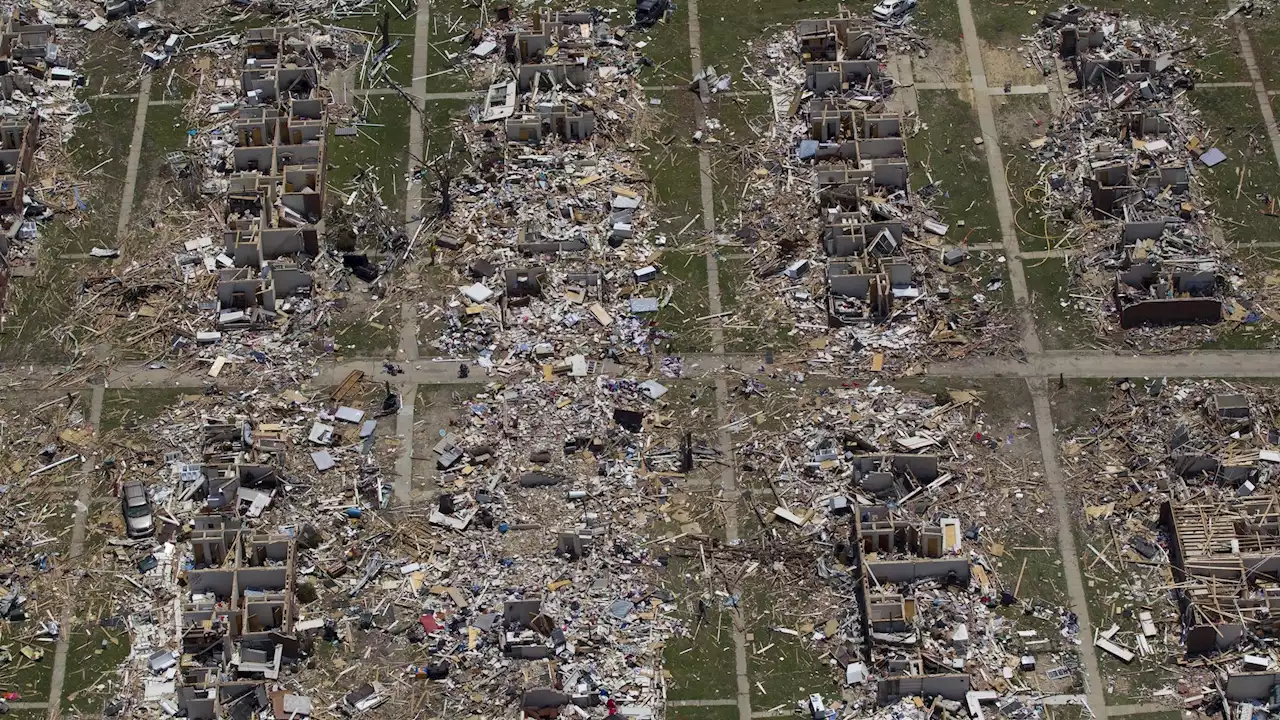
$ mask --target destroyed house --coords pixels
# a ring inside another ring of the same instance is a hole
[[[1114,16],[1071,5],[1047,20],[1042,39],[1074,64],[1082,96],[1073,102],[1077,119],[1091,129],[1088,137],[1069,138],[1067,133],[1050,130],[1056,142],[1075,149],[1073,167],[1050,174],[1050,186],[1063,191],[1072,182],[1083,182],[1094,222],[1079,221],[1088,237],[1095,236],[1098,250],[1077,264],[1071,280],[1086,287],[1067,303],[1079,306],[1092,299],[1109,327],[1124,330],[1198,324],[1217,324],[1229,309],[1239,321],[1249,317],[1249,302],[1226,304],[1233,268],[1223,261],[1219,243],[1209,236],[1202,208],[1207,206],[1193,194],[1194,155],[1210,167],[1220,152],[1203,146],[1195,135],[1187,135],[1185,89],[1191,83],[1191,70],[1180,66],[1158,34],[1134,31],[1140,24],[1117,33]],[[1143,332],[1142,339],[1158,337],[1163,333]]]
[[[579,142],[590,138],[595,132],[596,119],[594,111],[579,106],[577,94],[591,82],[592,50],[595,42],[596,25],[590,12],[559,12],[543,8],[532,16],[532,30],[505,33],[504,40],[507,59],[513,66],[514,80],[496,82],[489,87],[480,116],[482,122],[503,120],[507,141],[539,145],[551,136],[567,142]]]
[[[273,498],[278,487],[283,484],[277,470],[269,466],[250,464],[236,464],[232,466],[205,466],[200,469],[200,475],[184,488],[184,496],[204,499],[207,510],[237,517],[255,518],[261,515]]]
[[[594,44],[595,21],[589,11],[556,11],[543,7],[531,15],[532,30],[508,32],[503,37],[508,62],[516,65],[538,63],[544,58],[548,50],[554,49],[554,54],[559,58],[571,58],[575,60],[588,54]]]
[[[1175,61],[1171,55],[1163,54],[1153,57],[1116,57],[1110,53],[1088,51],[1071,56],[1077,80],[1082,86],[1105,87],[1112,91],[1112,105],[1119,107],[1129,100],[1133,93],[1147,94],[1148,99],[1155,96],[1144,90],[1144,85],[1148,85],[1152,76],[1174,66]]]
[[[1165,216],[1124,223],[1115,263],[1120,266],[1115,275],[1113,301],[1123,329],[1152,325],[1216,323],[1222,318],[1222,283],[1216,273],[1208,269],[1216,264],[1211,255],[1201,249],[1204,241],[1185,227],[1172,229],[1176,223]],[[1127,220],[1138,214],[1127,207],[1124,214]]]
[[[1280,577],[1280,498],[1272,494],[1242,497],[1232,493],[1211,493],[1208,498],[1192,502],[1168,502],[1161,507],[1161,521],[1169,534],[1169,551],[1183,627],[1184,646],[1188,655],[1200,655],[1227,649],[1247,634],[1254,637],[1273,638],[1280,636],[1280,588],[1275,586]]]
[[[243,464],[270,464],[278,466],[283,463],[287,443],[280,426],[273,424],[254,424],[247,420],[231,422],[223,418],[207,417],[202,429],[203,435],[202,457],[204,466],[224,469]]]
[[[817,161],[815,182],[825,205],[838,204],[841,198],[848,205],[847,194],[842,196],[837,191],[847,186],[870,182],[872,191],[878,188],[906,191],[908,169],[905,144],[901,134],[901,116],[896,114],[873,114],[843,110],[826,101],[814,101],[807,108],[812,139],[800,142],[799,159]],[[850,123],[850,114],[857,118]]]
[[[935,610],[918,602],[913,590],[917,581],[930,580],[965,590],[970,585],[971,564],[962,550],[959,520],[928,521],[918,516],[908,503],[897,507],[856,505],[852,513],[852,528],[849,545],[854,577],[860,642],[859,655],[878,677],[876,697],[879,705],[890,705],[907,696],[940,696],[955,701],[963,701],[970,690],[970,678],[964,671],[964,652],[968,639],[967,625],[928,617]],[[926,657],[918,635],[939,622],[946,624],[955,650],[953,658]],[[908,460],[896,464],[908,470]]]
[[[824,100],[811,100],[807,110],[809,118],[809,135],[811,139],[823,142],[828,142],[846,138],[856,139],[854,124],[856,112],[854,108],[843,106],[836,101]]]
[[[536,94],[553,91],[558,88],[577,89],[587,84],[589,76],[586,63],[569,64],[560,62],[552,63],[524,64],[517,66],[515,72],[518,92]]]
[[[4,21],[4,27],[0,31],[0,74],[6,75],[12,72],[16,65],[29,65],[34,67],[56,59],[57,47],[55,43],[55,26],[46,24],[27,24],[22,19],[20,7],[14,4]]]
[[[67,72],[62,68],[49,68],[57,63],[58,47],[55,43],[55,29],[52,25],[24,23],[19,6],[13,6],[6,15],[0,34],[0,97],[11,100],[18,91],[29,98],[38,94],[31,78],[36,76],[50,80],[54,71]],[[0,214],[22,214],[24,207],[24,190],[30,184],[33,161],[39,141],[40,116],[33,106],[25,116],[18,114],[0,120]],[[0,233],[0,310],[4,307],[11,275],[10,260],[10,241],[19,236],[23,224],[20,216],[6,233]],[[64,78],[69,82],[75,77],[69,72]]]
[[[40,123],[38,114],[34,111],[26,118],[11,118],[0,121],[0,211],[16,213],[21,213],[23,208],[23,194],[30,177],[33,158],[37,147]]]
[[[1135,169],[1123,161],[1106,164],[1104,159],[1098,161],[1103,164],[1095,169],[1092,178],[1086,178],[1085,182],[1090,191],[1090,197],[1095,217],[1102,219],[1114,219],[1130,207],[1146,202],[1149,193],[1157,193],[1167,188],[1176,194],[1185,194],[1190,188],[1190,172],[1185,161],[1158,165],[1149,164]]]
[[[554,134],[565,142],[579,142],[587,139],[594,133],[595,121],[595,113],[579,111],[564,105],[537,105],[532,112],[508,118],[505,125],[508,141],[513,141],[540,145],[546,135]]]
[[[601,702],[601,690],[590,671],[567,663],[563,667],[556,657],[557,650],[564,647],[569,637],[551,616],[544,613],[540,597],[504,601],[501,614],[487,613],[477,617],[472,627],[486,633],[499,630],[499,645],[505,654],[517,661],[512,667],[511,677],[520,696],[520,705],[526,718],[556,718],[562,709],[571,704],[581,708],[592,708]],[[609,610],[616,608],[625,616],[634,607],[628,600],[618,600]]]
[[[248,268],[231,268],[220,270],[217,288],[218,327],[229,329],[239,329],[269,325],[277,316],[277,298],[290,296],[308,290],[312,287],[312,279],[309,273],[292,264],[269,265],[260,273]]]
[[[880,271],[876,263],[861,261],[844,261],[830,260],[827,265],[827,307],[828,323],[832,328],[863,322],[881,322],[889,316],[892,306],[892,294],[889,287],[890,282],[887,273]]]
[[[1183,482],[1216,485],[1241,495],[1250,495],[1265,477],[1259,477],[1264,471],[1259,461],[1280,461],[1280,453],[1268,450],[1254,450],[1240,446],[1238,438],[1245,439],[1251,437],[1252,425],[1250,405],[1247,396],[1235,394],[1214,394],[1204,407],[1208,427],[1212,429],[1207,437],[1195,433],[1185,424],[1174,425],[1169,438],[1166,468],[1172,479]],[[1226,442],[1213,438],[1226,437]]]
[[[181,625],[182,647],[178,678],[178,705],[192,720],[210,720],[227,716],[226,708],[246,696],[257,699],[266,698],[266,682],[280,678],[282,667],[298,658],[298,641],[293,634],[296,543],[292,535],[254,531],[223,515],[198,515],[190,538],[191,566],[185,573],[189,593],[182,605]]]
[[[315,94],[319,87],[317,69],[308,62],[312,53],[295,28],[264,28],[247,31],[244,67],[241,74],[242,106],[235,122],[226,208],[227,229],[224,233],[225,257],[231,261],[220,268],[216,300],[218,327],[232,329],[260,327],[272,323],[278,315],[277,300],[311,290],[312,278],[306,267],[306,258],[318,255],[324,213],[327,118],[323,100]]]
[[[1223,305],[1219,293],[1219,279],[1214,272],[1191,270],[1165,270],[1150,262],[1135,265],[1117,272],[1113,297],[1122,329],[1153,325],[1212,324],[1222,320]]]
[[[1057,53],[1071,65],[1081,86],[1105,86],[1112,90],[1126,83],[1141,83],[1153,76],[1175,66],[1173,53],[1116,41],[1118,35],[1108,28],[1114,20],[1101,14],[1095,15],[1083,6],[1068,6],[1071,11],[1046,20],[1057,26]]]
[[[1188,160],[1170,160],[1173,138],[1166,138],[1173,126],[1170,120],[1174,113],[1157,105],[1136,110],[1112,113],[1113,122],[1098,122],[1101,127],[1111,128],[1114,134],[1098,139],[1088,154],[1089,165],[1083,177],[1094,218],[1103,222],[1099,234],[1115,233],[1119,241],[1104,242],[1084,264],[1080,277],[1109,279],[1094,292],[1109,301],[1119,328],[1217,323],[1223,318],[1226,283],[1221,274],[1217,251],[1193,213],[1194,201],[1182,198],[1191,191],[1192,168]]]
[[[872,454],[868,455],[856,455],[851,459],[853,481],[858,490],[865,495],[896,502],[912,497],[920,490],[941,479],[950,479],[950,473],[940,474],[938,456],[929,454]]]
[[[815,167],[815,188],[824,210],[821,243],[826,254],[826,299],[828,324],[833,327],[865,322],[882,322],[891,315],[894,297],[915,297],[920,293],[914,282],[912,268],[903,251],[903,225],[876,198],[878,193],[905,191],[907,167],[900,115],[862,112],[830,100],[814,100],[806,108],[811,140],[801,142],[801,156],[824,162]]]
[[[544,255],[558,255],[568,253],[584,253],[588,248],[586,240],[579,236],[567,239],[560,239],[545,237],[539,230],[530,228],[521,228],[517,235],[517,249],[520,254],[528,257]]]
[[[827,278],[828,322],[833,327],[868,321],[881,321],[889,316],[895,298],[909,298],[918,296],[920,291],[914,282],[912,266],[903,253],[903,227],[901,221],[863,222],[865,215],[828,208],[824,216],[823,247],[828,257]]]
[[[281,96],[300,99],[310,99],[318,87],[318,70],[310,64],[310,50],[301,29],[296,27],[248,29],[245,36],[245,59],[242,74],[242,87],[247,105],[283,105]]]
[[[869,85],[881,77],[881,68],[879,62],[874,60],[842,60],[834,61],[811,62],[806,64],[806,88],[819,95],[831,92],[841,93],[861,88]]]
[[[795,26],[801,57],[806,62],[835,61],[873,58],[877,40],[874,25],[846,16],[837,18],[800,20]]]

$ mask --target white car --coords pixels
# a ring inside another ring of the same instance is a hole
[[[915,8],[917,4],[917,0],[882,0],[879,4],[875,6],[872,12],[873,17],[880,21],[889,21],[903,16]]]

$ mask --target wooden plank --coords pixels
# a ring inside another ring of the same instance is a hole
[[[1133,652],[1103,637],[1098,637],[1095,643],[1096,646],[1106,651],[1119,659],[1126,664],[1131,662],[1135,656]]]
[[[356,386],[363,378],[365,373],[359,370],[352,370],[337,388],[331,394],[330,398],[332,401],[339,402],[354,390]]]

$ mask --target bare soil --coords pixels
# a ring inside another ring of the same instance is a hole
[[[1035,67],[1028,68],[1026,58],[1014,47],[1001,47],[982,42],[983,63],[988,87],[999,87],[1008,81],[1015,85],[1029,85],[1044,84],[1045,78]]]
[[[962,48],[958,43],[936,39],[931,41],[929,54],[923,58],[916,56],[912,58],[912,69],[915,83],[966,82],[970,80],[965,56]]]

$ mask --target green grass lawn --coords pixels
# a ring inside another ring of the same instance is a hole
[[[368,56],[371,61],[381,45],[381,25],[384,12],[388,21],[389,42],[400,41],[376,71],[371,67],[366,68],[367,77],[358,78],[361,86],[368,87],[409,86],[412,81],[412,72],[416,18],[415,0],[381,0],[367,14],[342,19],[337,22],[338,26],[373,34],[362,35],[360,41],[371,47]]]
[[[716,706],[688,706],[668,707],[665,715],[673,720],[737,720],[739,716],[738,708],[734,705],[720,705]]]
[[[407,36],[411,47],[411,39],[415,31],[416,7],[414,0],[382,0],[364,14],[340,19],[335,25],[371,33],[380,32],[382,16],[386,12],[388,19],[388,30],[394,36],[398,35]],[[434,7],[435,3],[429,3]],[[424,6],[429,4],[424,2]]]
[[[423,4],[429,6],[428,35],[429,40],[425,83],[427,92],[451,92],[471,90],[480,84],[481,78],[473,79],[458,67],[458,62],[469,49],[464,37],[472,28],[481,24],[481,13],[479,8],[466,0],[432,0]]]
[[[413,37],[409,36],[391,37],[392,44],[399,41],[377,68],[369,68],[361,84],[366,87],[404,87],[412,85],[413,75]],[[371,43],[370,61],[376,54],[381,42],[379,38]]]
[[[945,1],[933,3],[920,3],[914,12],[911,27],[913,31],[928,38],[958,42],[962,35],[961,22],[957,3],[953,1],[949,2]]]
[[[694,110],[695,96],[689,92],[676,91],[655,94],[652,98],[660,100],[660,105],[651,105],[646,109],[645,125],[640,134],[643,145],[637,154],[640,165],[649,177],[651,190],[647,200],[655,205],[653,216],[657,222],[657,231],[668,234],[669,241],[681,241],[674,235],[687,225],[686,237],[696,237],[702,234],[702,221],[688,223],[701,215],[701,181],[697,150],[692,138],[696,128]]]
[[[664,668],[671,676],[667,682],[667,700],[733,698],[736,692],[736,674],[734,661],[733,624],[731,612],[722,608],[717,600],[710,600],[711,607],[706,621],[699,624],[694,620],[697,602],[695,595],[681,601],[682,614],[692,629],[689,637],[676,637],[668,640],[663,652]]]
[[[1058,217],[1046,218],[1042,201],[1045,190],[1040,180],[1040,161],[1027,144],[1030,140],[1045,134],[1050,112],[1048,97],[1044,95],[993,96],[993,107],[1005,164],[1006,178],[1014,211],[1015,228],[1020,248],[1024,250],[1040,250],[1056,247],[1061,240],[1066,228],[1065,223]]]
[[[1063,307],[1062,302],[1068,299],[1068,293],[1073,292],[1070,286],[1066,261],[1060,258],[1049,258],[1041,260],[1024,261],[1024,269],[1038,334],[1045,349],[1053,350],[1080,348],[1092,338],[1093,326],[1083,314],[1070,305]]]
[[[980,38],[984,41],[1005,46],[1018,45],[1021,36],[1033,31],[1043,13],[1058,7],[1048,0],[1039,0],[1028,2],[1013,0],[985,2],[980,0],[971,4],[975,24]]]
[[[838,13],[839,3],[832,0],[808,0],[801,2],[794,0],[704,0],[697,6],[701,38],[700,44],[704,66],[713,64],[720,73],[731,72],[736,78],[741,71],[749,44],[776,33],[804,18],[834,17]],[[677,10],[677,21],[684,9]]]
[[[735,217],[744,198],[745,181],[757,167],[757,157],[743,152],[768,131],[773,123],[772,102],[765,96],[727,97],[720,94],[708,107],[708,117],[716,119],[721,125],[720,129],[708,131],[702,146],[709,152],[717,226],[736,227]]]
[[[713,344],[710,321],[696,319],[709,314],[707,287],[707,270],[706,255],[697,252],[687,253],[676,250],[664,253],[661,259],[662,271],[659,281],[641,289],[638,296],[660,297],[666,292],[665,287],[672,288],[671,298],[667,305],[661,308],[653,319],[659,328],[673,334],[674,338],[668,348],[670,353],[711,351]]]
[[[89,101],[94,112],[81,120],[71,141],[71,155],[75,167],[82,172],[93,171],[81,177],[89,186],[80,190],[80,196],[87,206],[87,212],[81,214],[84,222],[70,231],[74,237],[61,251],[71,253],[85,253],[94,246],[117,247],[116,224],[120,209],[127,172],[127,164],[137,112],[137,102],[133,100],[98,99]]]
[[[195,97],[201,76],[200,64],[197,54],[175,56],[158,73],[153,74],[150,101],[187,101]]]
[[[1200,350],[1250,350],[1271,349],[1280,346],[1280,329],[1275,321],[1268,318],[1255,324],[1224,325],[1219,328],[1219,334],[1214,338],[1200,344]]]
[[[811,627],[822,628],[828,617],[798,618],[791,613],[795,607],[783,598],[763,591],[767,583],[763,578],[749,579],[755,586],[744,590],[743,613],[746,619],[747,645],[747,669],[753,710],[765,710],[781,704],[789,706],[815,692],[830,696],[839,692],[832,669],[826,661],[827,647],[814,641]],[[774,628],[781,628],[799,632],[798,637]]]
[[[386,306],[375,311],[370,317],[354,310],[342,313],[335,320],[333,331],[337,354],[348,357],[396,357],[396,352],[399,341],[399,308],[392,306]]]
[[[410,108],[400,96],[376,96],[368,98],[367,110],[359,120],[357,137],[336,137],[331,129],[328,141],[328,172],[326,184],[337,191],[345,191],[352,179],[363,172],[371,172],[376,176],[383,203],[403,213],[406,187],[405,179],[408,166],[409,128]],[[332,195],[331,202],[343,196]]]
[[[782,306],[756,301],[762,291],[757,283],[764,283],[763,279],[756,278],[747,260],[735,259],[720,259],[718,266],[718,276],[723,311],[733,311],[733,316],[726,319],[725,340],[727,352],[754,352],[769,348],[779,351],[793,349],[799,345],[799,336],[790,334],[794,327],[794,316],[783,307],[781,318],[767,313],[771,310]]]
[[[137,93],[141,66],[140,52],[122,32],[118,34],[115,30],[104,29],[92,35],[92,41],[88,43],[89,51],[83,66],[88,69],[88,88],[92,94],[112,94]]]
[[[1048,386],[1050,404],[1057,431],[1065,438],[1075,435],[1089,434],[1095,430],[1099,414],[1107,408],[1115,390],[1113,380],[1105,378],[1075,378],[1068,380],[1064,378],[1061,388],[1055,378]]]
[[[1256,62],[1262,79],[1268,90],[1280,89],[1280,18],[1269,12],[1266,16],[1245,18],[1241,21],[1244,28],[1248,33]],[[1237,77],[1231,79],[1246,80],[1250,79],[1240,62],[1242,68]],[[1229,31],[1234,35],[1236,28],[1228,24]]]
[[[1162,583],[1160,575],[1152,569],[1133,564],[1126,564],[1119,556],[1103,521],[1095,521],[1091,528],[1075,527],[1076,543],[1079,550],[1086,602],[1092,626],[1100,632],[1118,624],[1120,634],[1114,639],[1121,645],[1137,652],[1134,633],[1140,631],[1138,612],[1149,609],[1159,626],[1178,616],[1176,608],[1171,602],[1162,600],[1155,602],[1131,597],[1128,588],[1135,583],[1143,587],[1153,587]],[[1146,656],[1140,654],[1132,663],[1126,664],[1104,651],[1096,651],[1108,703],[1124,704],[1148,701],[1152,691],[1175,684],[1179,677],[1178,669],[1170,667],[1159,646],[1153,643],[1154,654]],[[1100,561],[1089,545],[1101,552],[1117,570]]]
[[[985,243],[1001,241],[1001,230],[992,192],[985,149],[973,141],[982,135],[974,107],[956,91],[919,91],[920,119],[924,128],[907,140],[907,152],[911,164],[910,181],[913,192],[919,193],[922,187],[933,186],[928,200],[942,221],[953,226],[949,236],[949,242]]]
[[[687,14],[679,11],[668,21],[663,21],[646,30],[636,32],[629,37],[633,44],[646,43],[639,51],[653,62],[653,68],[643,68],[638,75],[640,82],[649,85],[672,85],[691,82],[692,71]]]
[[[108,267],[103,260],[62,260],[61,255],[86,253],[94,247],[117,248],[116,225],[121,203],[136,111],[136,100],[99,99],[88,101],[93,111],[80,119],[67,149],[72,168],[60,189],[44,198],[56,207],[83,208],[57,214],[54,219],[40,224],[36,276],[14,278],[9,293],[10,318],[0,345],[0,358],[59,362],[69,358],[77,343],[75,337],[88,344],[95,340],[80,328],[67,328],[69,334],[52,332],[70,315],[81,278]]]
[[[1201,79],[1206,82],[1230,82],[1249,81],[1249,75],[1241,54],[1237,33],[1229,24],[1219,23],[1202,23],[1196,29],[1201,41],[1199,56],[1188,59],[1201,75]],[[1202,7],[1204,11],[1216,9],[1215,4]],[[1254,48],[1257,53],[1256,40]]]
[[[174,176],[167,166],[166,157],[168,153],[187,149],[189,125],[183,117],[182,107],[177,105],[157,105],[148,107],[134,200],[134,221],[142,220],[149,209],[164,209],[181,197],[174,183]],[[200,158],[193,158],[196,163]]]
[[[1057,539],[1053,532],[1054,525],[1052,517],[1044,517],[1043,525],[1049,533],[1044,537],[1029,535],[1003,539],[1004,557],[990,557],[997,565],[997,570],[1003,584],[1009,592],[1018,591],[1016,596],[1019,601],[1059,605],[1067,595],[1061,558],[1057,550]],[[1051,548],[1047,550],[1016,548],[1042,548]]]
[[[21,622],[6,624],[6,632],[0,634],[0,648],[7,650],[14,660],[0,666],[0,691],[18,693],[23,701],[40,702],[48,698],[55,652],[55,643],[35,640],[39,627],[34,619]],[[43,657],[37,660],[30,660],[21,653],[23,647],[43,651]]]
[[[128,390],[108,389],[104,395],[102,411],[100,419],[100,430],[107,431],[122,429],[136,429],[158,418],[165,412],[178,404],[182,395],[192,392],[188,390],[164,388],[166,389],[148,389]]]
[[[468,150],[466,144],[462,142],[456,129],[456,121],[467,117],[468,110],[472,103],[466,100],[443,100],[428,102],[425,107],[426,113],[423,119],[424,125],[424,159],[429,159],[447,152],[451,152],[466,160]]]
[[[457,129],[457,120],[466,118],[471,101],[465,100],[428,101],[425,106],[426,113],[423,117],[423,151],[420,159],[430,163],[439,160],[456,171],[469,166],[475,161]],[[411,188],[411,192],[422,192],[424,200],[424,216],[430,217],[438,206],[438,196],[432,175],[427,174],[419,184]],[[413,163],[415,168],[421,166],[416,159]]]
[[[1207,126],[1208,145],[1220,148],[1227,156],[1228,160],[1210,169],[1196,162],[1196,179],[1203,184],[1203,196],[1214,203],[1214,215],[1220,219],[1223,232],[1228,241],[1240,244],[1274,240],[1280,230],[1280,217],[1265,216],[1261,211],[1265,206],[1260,197],[1264,193],[1274,197],[1280,192],[1280,173],[1277,169],[1274,151],[1264,128],[1262,115],[1251,88],[1198,88],[1189,95]]]
[[[471,75],[466,68],[459,64],[460,57],[465,54],[467,48],[460,44],[454,44],[448,37],[433,41],[429,48],[425,81],[426,93],[484,91],[484,78]]]
[[[98,713],[121,689],[117,669],[130,653],[130,638],[127,630],[108,629],[94,625],[77,626],[71,634],[68,664],[63,689],[64,707],[72,712],[89,714]]]

